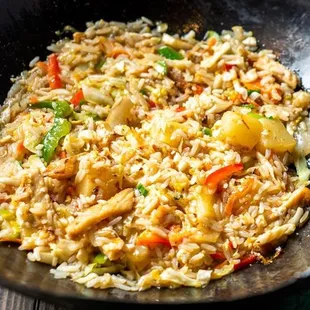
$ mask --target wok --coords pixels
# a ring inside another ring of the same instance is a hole
[[[298,72],[305,88],[310,87],[310,2],[306,0],[221,0],[208,1],[198,0],[160,0],[152,1],[138,0],[122,1],[96,0],[81,1],[75,0],[1,0],[0,5],[0,100],[3,101],[10,86],[10,77],[19,73],[26,68],[30,60],[39,54],[43,60],[47,55],[46,46],[53,40],[60,39],[54,32],[69,24],[80,30],[85,30],[85,22],[102,18],[107,20],[130,21],[143,15],[151,19],[169,22],[169,31],[181,33],[194,29],[201,38],[207,29],[219,30],[229,28],[234,25],[242,25],[248,30],[253,30],[261,45],[277,51],[283,63]],[[310,262],[310,226],[309,224],[289,239],[284,252],[273,264],[266,266],[256,264],[252,267],[228,276],[221,280],[212,282],[209,286],[203,289],[181,288],[176,290],[162,289],[153,289],[143,292],[128,293],[117,289],[102,290],[88,289],[69,280],[55,280],[49,272],[49,266],[27,261],[25,253],[18,251],[16,247],[0,246],[0,284],[33,296],[55,298],[68,301],[89,302],[94,301],[140,303],[204,303],[236,300],[273,291],[297,281],[297,279],[308,277]]]

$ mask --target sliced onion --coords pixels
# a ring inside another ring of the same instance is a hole
[[[109,96],[105,95],[102,93],[97,89],[86,85],[82,85],[83,94],[86,101],[94,104],[105,105],[113,105],[113,99]]]

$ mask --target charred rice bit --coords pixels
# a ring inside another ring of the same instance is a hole
[[[237,26],[220,34],[210,30],[202,41],[197,41],[193,30],[182,37],[166,33],[168,25],[160,22],[155,23],[144,17],[128,24],[102,21],[88,23],[86,31],[73,33],[73,40],[62,40],[48,48],[54,54],[41,62],[37,56],[30,64],[30,69],[15,80],[1,111],[0,162],[0,241],[19,243],[19,249],[28,251],[28,260],[52,265],[55,278],[68,278],[87,287],[102,288],[114,287],[130,291],[144,290],[153,287],[206,286],[211,279],[217,279],[253,263],[257,260],[267,261],[297,227],[304,225],[310,215],[306,207],[310,197],[308,186],[310,174],[304,157],[309,154],[309,122],[306,118],[310,100],[310,93],[295,90],[299,83],[296,73],[281,65],[272,50],[258,50],[253,33]],[[294,163],[298,172],[287,168]]]

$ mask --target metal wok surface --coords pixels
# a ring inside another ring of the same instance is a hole
[[[276,50],[284,64],[297,71],[305,88],[310,87],[310,2],[306,0],[265,0],[240,0],[207,1],[199,0],[168,0],[146,1],[139,0],[119,1],[37,0],[1,0],[0,5],[0,99],[2,103],[10,86],[10,76],[18,74],[27,67],[28,62],[39,54],[43,60],[47,54],[46,47],[52,40],[59,40],[54,31],[60,30],[66,25],[71,25],[82,31],[85,29],[85,22],[102,18],[107,20],[130,21],[143,15],[154,20],[161,20],[168,23],[171,32],[186,32],[193,28],[200,37],[209,29],[221,30],[236,25],[241,25],[248,30],[252,30],[262,46]],[[310,225],[308,224],[289,239],[284,252],[273,264],[266,266],[258,264],[214,282],[204,289],[182,288],[174,290],[164,289],[153,289],[143,292],[128,293],[117,289],[102,290],[88,289],[69,280],[55,280],[49,272],[49,266],[27,261],[25,252],[18,251],[15,246],[0,245],[0,284],[32,296],[75,302],[168,303],[172,304],[189,303],[202,303],[230,301],[267,293],[296,282],[299,279],[308,277],[310,264]]]

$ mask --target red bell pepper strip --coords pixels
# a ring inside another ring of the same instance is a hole
[[[81,89],[74,95],[73,96],[70,101],[75,107],[79,106],[81,103],[82,102],[85,100],[84,97],[82,89]]]
[[[236,271],[244,268],[250,265],[251,264],[255,263],[257,260],[257,256],[252,254],[246,257],[243,257],[240,261],[240,262],[234,265],[234,270]]]
[[[150,100],[148,102],[150,108],[153,109],[151,108],[156,108],[157,107],[156,103]]]
[[[212,254],[209,255],[212,257],[212,259],[217,260],[224,260],[226,259],[225,255],[221,252],[218,251]]]
[[[223,180],[231,176],[232,176],[233,173],[243,170],[243,164],[233,164],[219,169],[215,171],[208,176],[205,181],[205,185],[206,185],[213,189],[216,189],[219,183]]]
[[[62,82],[60,78],[60,73],[61,73],[58,61],[57,56],[56,54],[51,54],[48,58],[47,72],[50,88],[55,89],[62,88]]]
[[[225,71],[229,71],[235,66],[230,64],[225,64]]]

